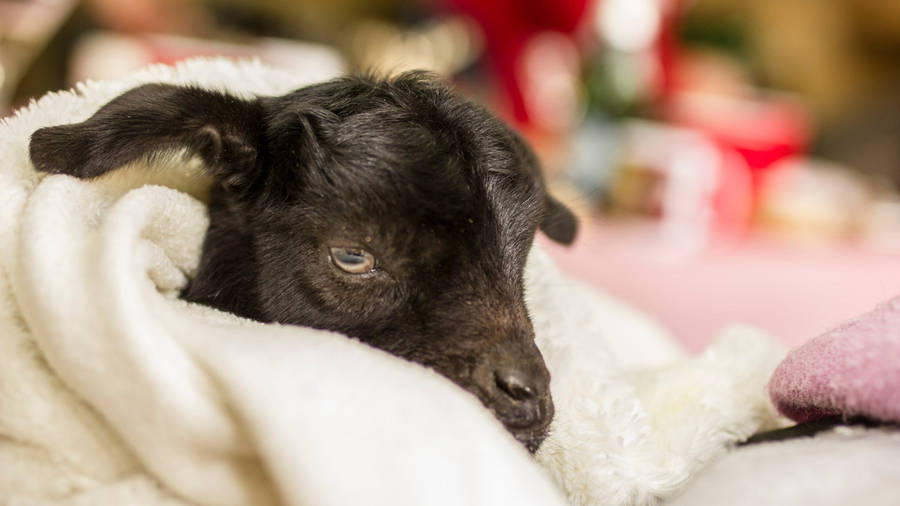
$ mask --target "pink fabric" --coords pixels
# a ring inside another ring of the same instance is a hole
[[[880,305],[870,312],[843,324],[837,328],[808,342],[788,355],[775,371],[769,385],[769,393],[774,403],[783,414],[797,421],[809,421],[833,415],[842,415],[847,417],[862,416],[872,419],[890,422],[900,422],[900,296]]]
[[[667,243],[661,240],[657,225],[615,224],[587,219],[582,223],[576,243],[566,248],[541,237],[541,244],[568,273],[636,307],[657,320],[691,351],[700,352],[708,347],[719,330],[735,322],[748,324],[761,328],[790,348],[795,348],[844,321],[868,311],[878,303],[894,296],[900,291],[900,255],[882,254],[847,245],[817,247],[751,236],[736,244],[713,244],[710,249],[697,255],[682,257],[667,255]]]

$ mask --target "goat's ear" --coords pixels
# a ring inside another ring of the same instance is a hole
[[[246,101],[220,93],[196,88],[157,84],[148,84],[133,89],[110,101],[84,122],[43,128],[35,131],[30,140],[30,156],[36,169],[43,172],[73,175],[80,178],[97,177],[133,161],[164,151],[182,148],[202,159],[212,176],[227,187],[234,187],[253,179],[257,172],[265,129],[258,101]]]
[[[544,193],[544,211],[539,226],[546,236],[559,243],[567,245],[573,242],[577,232],[578,225],[577,218],[567,207],[548,193]],[[535,180],[542,192],[546,192],[546,185],[538,159],[523,138],[515,132],[510,130],[512,140],[515,151],[523,162],[525,168]]]
[[[571,244],[576,236],[578,225],[577,219],[574,214],[563,204],[552,196],[547,195],[545,203],[544,215],[540,224],[540,229],[551,239],[565,245]]]

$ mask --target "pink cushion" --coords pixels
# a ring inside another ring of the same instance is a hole
[[[775,371],[768,386],[771,399],[783,414],[797,421],[808,421],[835,415],[850,417],[860,416],[888,422],[900,422],[900,296],[880,305],[870,312],[850,321],[827,333],[817,337],[791,352]]]

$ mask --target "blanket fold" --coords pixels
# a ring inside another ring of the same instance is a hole
[[[82,120],[122,91],[148,81],[189,84],[241,94],[276,95],[329,76],[320,74],[287,75],[257,63],[200,59],[169,67],[152,67],[121,81],[83,84],[74,92],[47,95],[0,126],[0,371],[0,503],[51,504],[349,505],[354,504],[426,505],[455,504],[649,504],[672,493],[726,446],[778,421],[765,395],[764,385],[783,352],[753,328],[728,330],[702,357],[688,358],[654,322],[618,302],[564,277],[537,247],[526,265],[527,298],[538,342],[550,370],[557,413],[550,435],[535,460],[476,399],[436,373],[337,334],[300,327],[260,324],[177,299],[196,266],[208,217],[202,201],[207,181],[196,161],[175,156],[134,164],[93,182],[35,173],[26,154],[29,136],[38,127]]]

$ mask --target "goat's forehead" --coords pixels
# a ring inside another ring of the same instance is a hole
[[[354,181],[350,184],[335,184],[326,189],[312,189],[313,197],[309,202],[324,221],[340,225],[342,230],[353,230],[354,226],[371,230],[380,230],[386,233],[396,230],[414,234],[423,229],[439,231],[461,230],[477,222],[483,224],[493,213],[493,205],[483,184],[468,184],[455,178],[403,177],[393,171],[383,177]]]
[[[320,139],[327,158],[323,173],[304,178],[309,185],[308,190],[331,216],[323,218],[350,230],[366,230],[366,236],[385,236],[402,247],[409,241],[427,241],[457,249],[463,244],[482,249],[497,247],[506,250],[522,243],[521,236],[532,233],[542,208],[539,185],[515,143],[514,137],[502,124],[481,110],[459,103],[455,113],[428,113],[381,102],[360,105],[352,114],[341,115],[341,121]]]
[[[349,213],[356,211],[367,213],[392,214],[400,212],[415,219],[430,215],[452,221],[458,218],[484,220],[484,214],[497,210],[515,209],[528,212],[539,189],[536,180],[515,151],[501,143],[496,143],[489,153],[450,143],[428,142],[405,144],[406,140],[396,140],[393,132],[372,142],[361,142],[357,139],[337,147],[321,172],[304,177],[307,192],[321,195]]]
[[[508,221],[506,216],[518,216],[525,219],[535,219],[540,210],[539,194],[543,191],[532,174],[510,161],[503,167],[489,167],[478,161],[473,162],[435,157],[428,160],[365,160],[361,162],[353,159],[329,167],[329,174],[311,184],[307,191],[319,196],[323,203],[341,214],[357,218],[361,216],[391,217],[403,221],[425,221],[450,224],[458,222],[486,221],[492,216]]]

